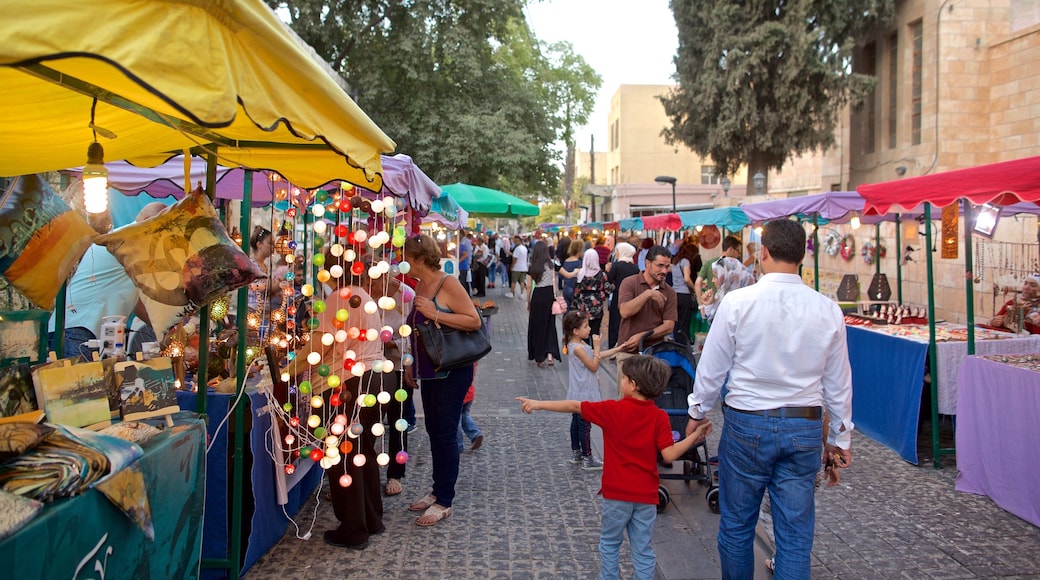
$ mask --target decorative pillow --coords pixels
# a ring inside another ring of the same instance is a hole
[[[264,276],[257,266],[231,239],[207,196],[198,188],[183,199],[150,219],[126,226],[97,238],[94,243],[105,246],[121,263],[142,294],[142,299],[157,336],[164,335],[179,317],[193,313],[214,299]]]
[[[114,424],[99,431],[100,433],[112,436],[141,445],[145,444],[148,440],[157,435],[161,434],[161,430],[149,424],[137,421],[125,421]]]
[[[0,540],[23,528],[43,507],[43,503],[0,490]]]
[[[8,423],[0,425],[0,460],[15,457],[35,447],[54,431],[53,427],[47,425],[31,423]]]
[[[15,178],[0,200],[0,274],[37,306],[45,310],[53,310],[56,294],[78,263],[96,234],[83,217],[68,206],[39,175],[28,175]]]

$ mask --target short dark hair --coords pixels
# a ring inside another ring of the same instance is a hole
[[[742,244],[741,240],[737,236],[729,235],[724,238],[722,245],[722,250],[726,251],[730,249],[742,250]]]
[[[667,258],[671,261],[671,252],[663,246],[659,245],[655,245],[648,249],[645,258],[645,262],[649,263],[655,260],[656,257],[663,256]]]
[[[795,221],[787,219],[776,219],[768,222],[764,225],[761,237],[763,246],[768,250],[770,257],[774,260],[791,264],[800,264],[804,257],[806,249],[806,234],[801,224]]]
[[[638,392],[649,399],[654,399],[663,393],[667,386],[670,376],[670,368],[667,363],[655,357],[646,355],[637,355],[626,359],[621,364],[621,374],[629,378],[636,386]]]

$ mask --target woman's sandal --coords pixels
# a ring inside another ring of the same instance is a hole
[[[774,573],[775,563],[775,558],[772,557],[765,560],[764,564],[766,568],[770,573]]]
[[[416,521],[416,525],[426,527],[432,526],[442,520],[447,518],[451,515],[452,509],[451,507],[444,507],[434,504],[427,508],[425,512]]]
[[[400,481],[393,478],[389,478],[385,486],[384,490],[386,496],[396,496],[402,492],[402,486]]]
[[[425,511],[436,503],[436,499],[433,494],[429,494],[417,501],[412,503],[408,506],[408,510],[416,512],[421,511]]]

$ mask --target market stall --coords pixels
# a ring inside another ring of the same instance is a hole
[[[961,409],[956,437],[958,477],[955,485],[958,491],[987,495],[999,506],[1036,526],[1040,526],[1040,446],[1035,444],[1036,412],[1040,407],[1040,356],[1033,354],[1018,356],[973,356],[965,358],[960,368],[958,402]]]

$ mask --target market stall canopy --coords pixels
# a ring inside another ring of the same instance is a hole
[[[11,176],[83,166],[88,144],[95,140],[94,123],[107,160],[129,159],[140,165],[157,166],[179,151],[200,147],[216,153],[222,165],[275,170],[300,187],[316,187],[338,178],[378,191],[381,187],[381,153],[393,151],[395,143],[374,124],[261,0],[198,2],[175,0],[163,2],[41,0],[22,4],[0,19],[0,86],[4,87],[0,108],[1,176]]]
[[[424,222],[429,222],[436,223],[450,230],[458,230],[464,227],[468,219],[467,213],[449,193],[442,192],[441,196],[433,200],[430,212],[424,217]]]
[[[750,224],[749,218],[740,207],[723,207],[708,209],[682,212],[678,213],[683,227],[691,227],[712,225],[725,228],[730,231],[739,231]]]
[[[643,222],[641,218],[635,217],[637,218],[627,218],[619,220],[618,224],[622,230],[640,230],[644,229]]]
[[[939,207],[945,207],[962,198],[967,198],[974,204],[994,203],[998,205],[1011,205],[1017,202],[1035,202],[1040,199],[1040,156],[1032,157],[880,183],[862,185],[856,188],[865,200],[867,213],[887,213],[896,205],[909,209],[926,202]]]
[[[383,193],[388,193],[397,197],[407,197],[410,206],[422,215],[426,215],[431,209],[434,200],[442,196],[441,188],[419,168],[409,156],[402,154],[391,156],[382,156],[383,176]]]
[[[662,214],[640,217],[643,229],[654,230],[662,230],[677,231],[683,227],[683,223],[678,214],[672,213],[667,214]]]
[[[477,216],[510,218],[522,216],[537,216],[540,211],[538,207],[517,197],[499,190],[461,183],[456,183],[442,187],[443,192],[451,196],[464,209],[471,215]]]
[[[827,221],[842,221],[855,212],[860,213],[864,211],[865,199],[855,191],[835,191],[789,198],[742,204],[741,208],[752,223],[760,223],[773,219],[797,216],[799,220],[805,221],[815,216]]]

